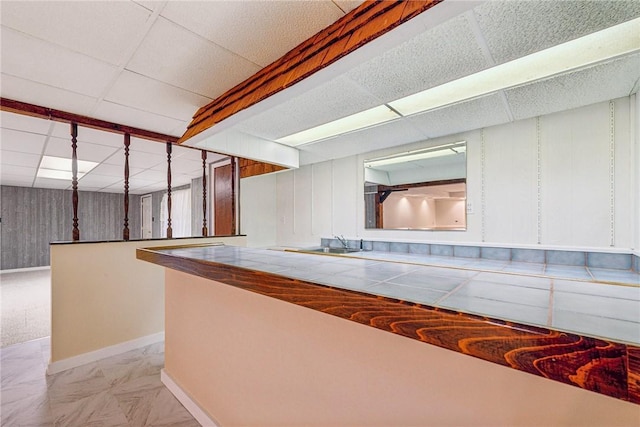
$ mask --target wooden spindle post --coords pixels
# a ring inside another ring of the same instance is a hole
[[[208,236],[207,221],[207,187],[206,172],[206,168],[207,152],[203,149],[201,153],[203,174],[202,176],[203,192],[203,219],[202,236]]]
[[[236,234],[236,176],[236,172],[237,158],[233,156],[230,157],[231,165],[231,203],[232,215],[231,234],[234,235]]]
[[[124,153],[125,157],[124,170],[124,221],[123,236],[123,240],[127,241],[130,239],[129,220],[128,216],[129,210],[129,157],[130,135],[129,133],[124,133]]]
[[[77,147],[77,143],[78,127],[76,123],[71,123],[72,156],[72,194],[73,216],[73,220],[72,241],[80,241],[80,234],[78,216],[78,170]]]
[[[166,143],[167,161],[167,183],[168,187],[167,196],[168,216],[167,223],[167,238],[172,238],[171,215],[172,206],[171,191],[171,160],[172,144],[169,142]]]

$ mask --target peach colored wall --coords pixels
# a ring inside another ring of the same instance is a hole
[[[246,237],[240,237],[168,240],[146,240],[123,242],[56,244],[51,245],[51,289],[52,307],[51,362],[55,362],[154,334],[161,333],[164,328],[164,273],[161,267],[136,259],[136,249],[140,247],[151,247],[220,242],[245,247]]]
[[[639,406],[487,362],[291,304],[212,281],[171,270],[166,270],[166,314],[165,371],[221,426],[425,426],[536,426],[567,425],[594,426],[623,426],[638,425]]]

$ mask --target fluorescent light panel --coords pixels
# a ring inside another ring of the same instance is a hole
[[[361,129],[396,119],[402,117],[384,104],[331,122],[281,138],[275,141],[284,144],[294,146],[319,140]]]
[[[388,104],[404,116],[427,111],[447,105],[540,80],[635,52],[640,50],[640,18],[632,20],[588,35],[476,73],[389,103]]]
[[[506,89],[522,85],[640,51],[640,17],[626,22],[482,71],[397,100],[384,105],[380,106],[278,139],[276,142],[292,146],[304,144],[362,129],[402,117],[423,112]]]
[[[364,167],[373,168],[380,166],[393,164],[411,161],[415,161],[430,158],[461,154],[466,152],[466,142],[463,141],[425,149],[409,151],[407,152],[392,156],[368,160],[364,162]]]
[[[43,156],[36,177],[65,180],[72,180],[72,160],[70,159],[50,156]],[[98,163],[89,161],[77,160],[78,168],[78,179],[82,177],[98,165]]]

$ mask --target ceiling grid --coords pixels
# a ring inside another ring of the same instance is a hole
[[[266,2],[166,2],[131,1],[107,2],[45,2],[2,1],[1,27],[2,35],[1,96],[178,137],[182,136],[196,111],[257,72],[256,84],[265,79],[260,70],[287,54],[292,59],[317,33],[360,6],[361,1]],[[259,157],[274,140],[456,80],[527,55],[640,17],[640,1],[608,1],[519,2],[499,1],[480,2],[444,1],[286,89],[222,120],[209,138],[222,141],[226,147],[245,146]],[[583,106],[632,94],[638,90],[640,53],[635,53],[584,68],[345,134],[297,147],[301,165],[348,156]],[[64,153],[60,145],[69,138],[67,126],[4,112],[0,113],[2,184],[35,186],[38,156]],[[107,133],[81,128],[78,151],[101,163],[82,179],[101,183],[118,174],[113,184],[94,184],[85,188],[119,192],[122,141]],[[134,193],[161,188],[157,180],[160,164],[152,151],[159,146],[136,139],[132,143],[132,177],[140,173]],[[196,173],[196,160],[185,154],[180,179],[184,181]],[[297,80],[294,74],[285,77],[286,82]],[[63,183],[47,182],[43,184],[63,187]]]

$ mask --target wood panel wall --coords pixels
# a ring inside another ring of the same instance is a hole
[[[245,178],[258,175],[275,172],[287,169],[289,169],[285,167],[276,165],[257,161],[243,158],[239,158],[238,162],[240,178]]]
[[[49,265],[49,242],[54,241],[71,241],[72,222],[73,214],[71,200],[71,191],[37,188],[2,186],[0,190],[1,212],[1,246],[0,269],[10,269],[43,266]],[[124,216],[124,202],[121,194],[79,191],[78,215],[82,241],[99,240],[121,240]],[[132,240],[140,238],[140,196],[130,195],[129,221]]]

